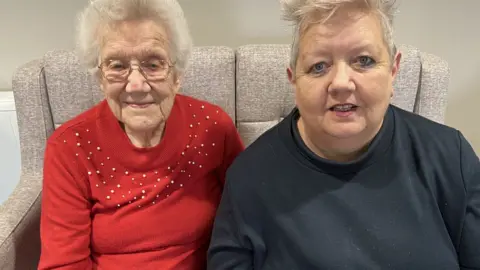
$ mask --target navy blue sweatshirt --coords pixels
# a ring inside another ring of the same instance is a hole
[[[307,270],[311,269],[426,270],[480,269],[480,162],[470,145],[459,131],[431,121],[391,105],[387,111],[383,126],[364,155],[356,161],[349,163],[337,163],[320,158],[308,149],[300,137],[297,125],[299,113],[296,109],[280,123],[262,135],[240,155],[229,169],[223,196],[216,218],[208,256],[208,270],[236,269]]]

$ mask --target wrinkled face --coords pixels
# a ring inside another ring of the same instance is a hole
[[[369,15],[340,11],[324,24],[314,24],[303,30],[299,48],[299,54],[295,74],[289,69],[289,78],[295,89],[296,103],[299,109],[304,126],[318,137],[327,135],[331,139],[348,139],[365,136],[369,133],[376,133],[380,128],[393,91],[393,81],[397,72],[401,54],[396,55],[394,63],[392,63],[388,52],[388,48],[383,41],[383,34],[380,22],[376,15]]]
[[[172,108],[175,95],[179,87],[179,83],[175,75],[169,56],[169,44],[166,29],[151,21],[127,21],[119,24],[106,34],[101,53],[102,70],[101,74],[101,88],[113,113],[129,132],[146,132],[153,131],[164,123]],[[125,80],[118,79],[119,74],[125,74]]]

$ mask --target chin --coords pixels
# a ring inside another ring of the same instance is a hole
[[[137,117],[134,119],[130,119],[124,122],[126,127],[127,128],[132,131],[137,131],[141,132],[146,131],[151,131],[158,127],[159,125],[159,121],[155,121],[152,119],[145,118],[141,117]]]
[[[347,139],[358,135],[362,133],[365,129],[365,125],[361,124],[361,123],[354,122],[352,123],[337,123],[331,126],[323,128],[329,135],[341,139]]]

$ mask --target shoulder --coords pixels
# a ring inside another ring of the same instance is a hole
[[[247,210],[248,214],[252,214],[258,210],[258,203],[262,201],[269,192],[265,190],[268,186],[277,185],[283,174],[287,168],[291,156],[286,152],[281,139],[280,133],[282,125],[287,124],[285,118],[283,121],[275,125],[263,133],[242,152],[237,157],[227,171],[225,181],[232,201],[243,209],[256,209],[252,212]]]
[[[96,128],[96,123],[99,118],[99,112],[102,107],[107,106],[105,101],[103,101],[91,108],[78,115],[57,127],[47,140],[48,145],[59,143],[66,145],[70,145],[70,142],[76,141],[75,137],[79,135],[80,132],[94,132]]]
[[[231,166],[228,172],[228,180],[234,182],[241,181],[241,185],[245,184],[245,181],[255,183],[254,178],[261,177],[263,173],[267,172],[272,173],[272,170],[278,170],[277,165],[277,159],[284,155],[282,142],[279,133],[282,125],[288,124],[286,118],[283,121],[275,125],[260,135],[242,152],[238,156]]]
[[[221,116],[221,117],[226,116],[230,118],[226,112],[218,105],[212,103],[208,101],[181,94],[176,94],[176,101],[177,105],[183,109],[192,113],[200,113],[206,116],[209,116],[215,118],[215,114]]]
[[[179,106],[184,116],[186,121],[190,122],[191,128],[198,126],[202,126],[207,131],[211,133],[216,132],[224,133],[226,131],[231,131],[232,128],[235,129],[235,125],[233,120],[227,112],[219,106],[210,102],[181,94],[177,94],[176,99],[176,106]]]
[[[475,162],[473,151],[469,144],[460,131],[452,127],[432,121],[424,117],[398,108],[394,108],[395,120],[395,144],[405,153],[411,153],[414,162],[418,165],[422,165],[424,170],[430,171],[435,170],[449,179],[463,179],[462,167],[464,162]],[[450,181],[448,184],[455,185],[459,183],[456,181]],[[468,154],[468,161],[466,161],[466,152],[470,151]]]
[[[394,106],[392,107],[395,117],[396,126],[399,130],[396,131],[397,134],[403,134],[413,140],[420,142],[427,147],[434,149],[443,149],[447,148],[459,150],[460,144],[459,146],[460,133],[457,129],[450,127],[444,124],[438,123],[419,115]]]

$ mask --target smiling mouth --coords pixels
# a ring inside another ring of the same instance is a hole
[[[126,102],[127,106],[134,108],[146,108],[153,104],[154,103],[132,103]]]
[[[355,111],[358,106],[357,106],[353,104],[338,104],[334,106],[333,106],[329,109],[330,111],[339,112],[348,112]]]

